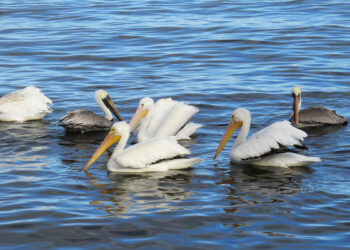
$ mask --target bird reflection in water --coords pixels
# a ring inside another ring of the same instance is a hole
[[[281,169],[282,168],[264,167],[231,163],[230,170],[217,168],[222,172],[220,181],[215,184],[227,188],[226,196],[230,205],[223,210],[228,213],[235,213],[248,206],[254,206],[259,204],[286,202],[279,197],[291,196],[304,191],[300,186],[305,174],[313,173],[313,170],[308,167],[297,167]]]
[[[48,129],[47,128],[47,123],[40,120],[38,121],[31,121],[24,123],[0,122],[0,155],[3,161],[3,167],[7,166],[11,169],[15,167],[16,169],[21,168],[35,169],[37,170],[47,166],[46,154],[49,149],[48,142],[52,139]],[[11,147],[9,150],[9,142],[11,142]]]
[[[57,150],[61,155],[61,159],[62,163],[70,165],[75,164],[80,166],[84,160],[89,159],[89,155],[92,149],[102,141],[105,136],[106,136],[107,132],[96,132],[94,133],[87,133],[83,135],[78,133],[68,133],[70,134],[65,133],[59,137],[58,143],[59,147]],[[107,150],[106,153],[109,157],[111,153]],[[82,159],[80,158],[85,157]]]
[[[88,178],[89,183],[97,189],[101,198],[90,202],[91,205],[96,205],[107,213],[107,216],[129,217],[135,214],[141,214],[153,213],[159,211],[168,211],[181,210],[182,208],[179,202],[189,199],[192,193],[186,190],[185,185],[192,182],[192,172],[184,170],[175,170],[168,172],[160,172],[129,174],[124,174],[108,172],[108,176],[109,182],[101,180],[86,170],[85,172]]]

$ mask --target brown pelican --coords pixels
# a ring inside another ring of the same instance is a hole
[[[289,167],[306,165],[315,162],[319,162],[322,160],[318,157],[309,157],[291,151],[287,151],[287,147],[297,146],[302,146],[301,142],[307,135],[305,132],[291,125],[290,121],[284,121],[276,122],[252,135],[246,141],[246,138],[249,132],[251,119],[249,110],[242,108],[237,108],[232,114],[231,120],[223,137],[216,151],[214,158],[214,160],[227,143],[237,128],[242,127],[232,147],[230,155],[231,161],[241,163],[262,166]]]
[[[18,90],[11,93],[7,94],[0,98],[0,121],[15,122],[23,122],[31,120],[39,120],[43,118],[47,113],[51,113],[53,111],[49,105],[53,102],[48,98],[37,88],[33,86],[30,86],[23,89]]]
[[[294,100],[293,103],[293,112],[289,120],[293,123],[293,125],[299,128],[315,127],[319,126],[330,125],[343,125],[347,124],[347,120],[342,116],[338,115],[335,111],[324,107],[314,106],[306,109],[300,110],[301,106],[301,89],[297,86],[293,88],[292,95]]]
[[[184,158],[185,155],[190,155],[190,151],[179,144],[174,136],[155,137],[140,143],[135,144],[125,149],[124,148],[128,140],[130,133],[130,127],[125,121],[114,123],[110,131],[84,168],[85,172],[88,167],[98,159],[101,154],[115,143],[119,142],[115,148],[107,164],[107,170],[114,172],[148,172],[167,171],[173,169],[181,169],[188,168],[202,160],[199,158]]]
[[[131,131],[138,127],[137,141],[141,142],[153,137],[164,136],[176,136],[176,140],[186,139],[190,139],[190,136],[203,125],[190,122],[192,123],[187,123],[192,116],[200,110],[197,107],[173,100],[170,98],[163,98],[154,103],[153,99],[147,97],[140,100],[138,107],[130,122]]]
[[[64,127],[67,132],[81,132],[79,133],[92,132],[105,131],[110,129],[113,124],[113,117],[112,113],[116,116],[119,121],[123,120],[107,92],[101,89],[96,91],[95,92],[95,98],[104,113],[104,117],[96,114],[91,111],[84,109],[77,110],[69,112],[58,121],[60,121],[59,125]]]

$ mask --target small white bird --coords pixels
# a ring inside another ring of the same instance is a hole
[[[5,95],[0,98],[0,121],[13,122],[23,122],[33,120],[39,120],[43,118],[47,114],[52,112],[52,109],[49,104],[52,104],[52,101],[43,94],[38,87],[30,86],[25,88],[15,91]]]
[[[89,110],[83,109],[78,110],[70,111],[64,116],[59,119],[60,123],[57,125],[63,126],[67,132],[81,132],[79,133],[92,132],[105,131],[110,129],[113,124],[113,113],[119,121],[123,120],[118,111],[110,97],[108,93],[104,89],[100,89],[95,91],[95,99],[98,104],[104,113],[104,117],[97,114]]]
[[[290,120],[296,127],[301,128],[314,127],[318,127],[328,125],[347,125],[347,120],[342,116],[338,115],[335,111],[325,107],[314,106],[306,109],[300,110],[301,106],[301,91],[300,87],[296,86],[292,89],[293,103],[293,112],[291,115]]]
[[[192,123],[187,123],[192,116],[200,110],[197,107],[173,100],[170,98],[164,98],[160,99],[154,104],[153,99],[147,97],[140,100],[138,107],[129,124],[132,132],[138,128],[137,142],[141,142],[153,137],[164,136],[176,136],[176,140],[186,139],[190,139],[190,136],[203,125],[190,122]]]
[[[190,155],[190,151],[179,144],[176,140],[174,136],[170,136],[153,138],[144,142],[139,143],[124,149],[130,134],[130,127],[125,121],[114,123],[110,131],[84,168],[85,172],[89,166],[97,160],[102,153],[115,143],[119,141],[119,142],[107,163],[107,170],[114,172],[146,172],[165,171],[173,169],[181,169],[188,168],[202,160],[198,158],[183,158],[187,155]]]
[[[242,108],[237,108],[232,114],[232,118],[222,139],[216,151],[214,158],[214,160],[227,143],[237,128],[242,127],[232,147],[230,155],[231,161],[241,163],[263,166],[288,167],[297,166],[301,166],[316,162],[320,162],[322,160],[318,157],[308,157],[294,152],[286,151],[288,146],[302,146],[301,142],[308,135],[303,131],[296,128],[287,121],[276,122],[254,134],[246,140],[249,131],[251,119],[249,110]]]

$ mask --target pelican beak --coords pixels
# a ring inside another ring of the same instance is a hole
[[[217,156],[222,150],[230,139],[233,134],[234,134],[235,130],[237,130],[241,125],[242,127],[242,122],[240,121],[234,121],[234,116],[232,116],[231,120],[228,126],[227,127],[225,134],[223,136],[217,149],[214,158],[213,156],[214,161]]]
[[[88,167],[96,161],[101,155],[106,150],[115,143],[119,141],[121,138],[121,136],[119,135],[115,135],[113,130],[111,130],[104,139],[103,141],[92,156],[91,157],[88,163],[85,165],[84,170],[85,171],[86,171]]]
[[[299,117],[300,101],[300,95],[297,95],[293,93],[293,105],[294,119],[295,125],[298,126],[299,124]]]
[[[149,109],[143,109],[143,107],[141,106],[139,106],[138,109],[137,109],[129,123],[131,133],[134,129],[135,129],[140,120],[147,115],[149,111],[147,110]]]
[[[121,116],[118,111],[109,95],[108,95],[103,99],[102,100],[103,102],[110,111],[116,116],[119,121],[122,121],[123,120]]]

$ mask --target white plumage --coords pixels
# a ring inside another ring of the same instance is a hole
[[[138,142],[141,142],[153,137],[164,136],[176,136],[177,140],[186,139],[190,139],[190,137],[196,130],[202,126],[202,125],[194,123],[185,124],[190,120],[193,115],[199,111],[197,107],[173,100],[170,98],[159,99],[154,105],[153,99],[147,97],[140,100],[138,108],[130,122],[131,132],[139,125],[139,129],[137,137]]]
[[[47,113],[51,113],[52,110],[49,104],[52,104],[52,101],[43,94],[38,88],[31,86],[18,90],[11,93],[7,94],[0,98],[0,121],[17,122],[23,122],[31,120],[39,120],[43,118]]]
[[[121,166],[131,168],[142,168],[148,165],[158,161],[161,159],[166,159],[173,158],[180,155],[182,156],[190,154],[190,151],[177,143],[175,137],[155,137],[157,138],[152,138],[144,142],[139,143],[124,150],[116,157],[112,159]]]
[[[276,122],[254,134],[246,140],[250,126],[250,115],[249,111],[243,108],[238,108],[233,112],[230,124],[218,147],[217,151],[214,158],[218,155],[234,132],[238,127],[242,127],[231,150],[230,157],[232,162],[242,162],[250,164],[266,166],[276,166],[283,167],[300,166],[320,161],[320,157],[309,157],[296,153],[283,151],[286,147],[293,146],[302,146],[302,141],[307,135],[305,132],[292,126],[290,122],[286,121]]]
[[[107,164],[108,171],[119,172],[139,172],[166,171],[172,169],[180,169],[187,168],[202,160],[198,158],[193,158],[187,159],[182,157],[190,155],[190,151],[179,144],[174,136],[156,137],[129,147],[124,149],[130,134],[130,129],[128,124],[124,122],[118,122],[113,125],[109,133],[91,158],[87,165],[84,168],[85,170],[109,147],[118,140],[119,142]]]
[[[279,149],[283,146],[303,145],[300,143],[307,135],[306,133],[294,127],[287,121],[283,121],[274,123],[269,126],[262,129],[248,138],[245,142],[238,145],[233,149],[231,154],[234,159],[239,160],[256,157],[260,156],[269,152],[273,149]]]

